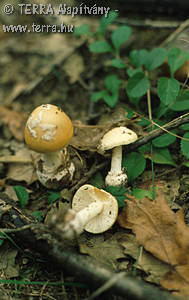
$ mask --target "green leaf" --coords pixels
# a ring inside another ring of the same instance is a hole
[[[141,99],[141,97],[136,98],[138,97],[129,97],[129,101],[134,105],[137,107],[138,106]]]
[[[138,149],[141,154],[145,155],[145,154],[150,152],[151,150],[151,145],[152,144],[148,143],[146,144],[145,144],[139,147]]]
[[[94,186],[101,189],[104,187],[104,179],[101,173],[99,172],[98,172],[90,179],[89,183]]]
[[[43,218],[43,211],[35,211],[31,213],[33,214],[32,215],[37,218],[38,221],[41,222],[42,222]]]
[[[189,123],[187,123],[185,124],[180,126],[181,129],[184,130],[189,131]]]
[[[137,73],[129,79],[126,86],[126,90],[129,97],[134,98],[142,97],[147,91],[150,87],[150,83],[148,79],[146,77],[144,73],[140,72],[138,73]]]
[[[158,119],[160,119],[166,112],[167,114],[168,107],[166,105],[165,106],[163,102],[160,102],[159,106],[156,107],[153,112],[155,117]]]
[[[138,67],[145,65],[148,58],[149,53],[146,49],[142,49],[140,50],[132,50],[130,53],[130,58],[132,62],[132,63]]]
[[[92,94],[91,99],[92,101],[96,103],[97,102],[101,99],[104,99],[104,95],[107,93],[104,89],[103,91],[96,92]]]
[[[48,200],[48,204],[50,204],[54,202],[58,199],[61,198],[61,193],[59,192],[51,192],[50,190],[47,200]]]
[[[152,156],[154,164],[155,163],[162,164],[166,164],[171,165],[175,167],[176,167],[176,164],[172,158],[170,153],[168,149],[169,148],[157,148],[153,147],[153,152]],[[151,159],[150,155],[149,158]]]
[[[13,187],[16,193],[18,199],[20,203],[22,209],[24,209],[28,202],[29,198],[29,194],[25,188],[25,187],[18,185],[14,186]]]
[[[116,49],[116,52],[118,52],[121,46],[127,41],[130,36],[131,32],[131,28],[127,26],[121,26],[119,27],[113,31],[111,38],[113,44],[115,49]]]
[[[171,48],[168,52],[168,64],[170,68],[171,76],[173,76],[176,71],[182,66],[187,59],[189,59],[189,52],[184,51],[179,48],[175,47],[173,48]]]
[[[175,136],[168,133],[164,133],[164,134],[152,140],[152,143],[155,147],[160,148],[166,147],[175,142],[176,138]]]
[[[174,104],[170,106],[170,109],[174,111],[180,111],[189,110],[189,100],[184,100],[186,101],[178,101],[174,103]]]
[[[108,26],[114,22],[118,15],[118,13],[112,10],[109,12],[107,17],[103,16],[100,20],[100,24],[99,28],[97,32],[98,32],[103,35],[104,35],[105,31],[107,30]]]
[[[145,169],[146,165],[146,161],[144,157],[141,153],[133,152],[129,154],[125,154],[123,157],[122,166],[125,167],[128,175],[128,180],[129,182],[134,180],[136,178],[141,174],[142,174]]]
[[[140,67],[139,67],[135,69],[127,69],[126,72],[130,78],[131,77],[133,76],[137,73],[141,73],[142,72],[142,68]]]
[[[158,81],[158,95],[161,101],[164,105],[168,105],[172,103],[173,103],[174,99],[175,100],[179,93],[180,87],[179,82],[174,78],[161,77]]]
[[[112,66],[120,69],[126,68],[126,66],[120,59],[116,58],[111,61]]]
[[[87,35],[91,35],[90,26],[91,25],[85,24],[80,26],[79,26],[74,29],[74,35],[76,36],[85,35],[83,34]]]
[[[93,43],[89,46],[89,50],[92,52],[99,53],[112,52],[113,50],[109,43],[105,41],[97,41]]]
[[[0,239],[0,247],[4,242],[4,240],[2,239]]]
[[[188,159],[189,159],[189,141],[185,140],[182,139],[181,142],[181,151],[184,156]],[[189,132],[186,132],[183,137],[187,139],[189,139]]]
[[[121,207],[125,206],[125,200],[126,198],[125,194],[127,191],[128,190],[124,187],[116,186],[107,186],[106,189],[106,191],[110,193],[116,198],[118,202],[118,206]]]
[[[109,92],[110,91],[112,93],[117,93],[120,88],[120,86],[122,82],[120,79],[118,79],[117,75],[108,75],[105,79],[105,85]]]
[[[132,192],[134,197],[135,197],[140,201],[145,197],[147,197],[151,199],[153,198],[153,192],[151,191],[138,188],[133,188]]]
[[[181,164],[189,168],[189,161],[186,161]]]
[[[106,92],[107,93],[105,93],[103,98],[106,103],[112,108],[115,106],[118,100],[119,96],[119,94],[115,92],[111,95]]]
[[[126,111],[127,113],[126,118],[128,119],[132,119],[134,117],[135,113],[131,108],[127,107],[126,106]]]
[[[154,48],[149,54],[145,62],[145,66],[148,71],[150,71],[157,68],[161,65],[162,65],[165,60],[166,56],[166,49],[162,48]]]

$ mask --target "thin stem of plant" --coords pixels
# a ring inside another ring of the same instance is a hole
[[[155,181],[154,170],[153,153],[153,148],[152,141],[150,146],[151,150],[151,163],[152,179],[152,198],[154,201],[156,196],[155,189]],[[148,88],[147,92],[147,96],[148,110],[149,120],[151,121],[152,125],[152,130],[154,129],[154,125],[152,117],[151,99],[151,97],[150,88],[149,90]],[[149,74],[146,70],[146,74],[147,78]]]

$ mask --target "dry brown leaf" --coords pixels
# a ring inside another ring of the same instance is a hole
[[[185,224],[182,209],[178,213],[174,213],[167,204],[164,193],[159,189],[155,202],[145,196],[141,202],[132,196],[128,196],[129,200],[126,200],[127,206],[125,217],[128,222],[132,224],[132,231],[135,233],[137,242],[156,257],[172,267],[172,271],[161,280],[161,285],[166,288],[177,291],[177,295],[182,296],[189,297],[189,227]]]
[[[74,53],[67,59],[63,67],[68,76],[69,76],[70,80],[69,80],[71,84],[72,84],[79,80],[80,78],[81,73],[84,71],[84,62],[82,56],[76,53]]]
[[[27,118],[25,114],[21,112],[17,112],[0,105],[0,117],[2,122],[8,126],[15,139],[16,139],[19,141],[23,141],[24,139],[24,128],[26,120],[26,118]]]
[[[166,199],[169,205],[172,209],[180,209],[180,206],[176,203],[175,202],[176,197],[178,197],[179,196],[180,180],[179,176],[176,174],[173,175],[175,176],[167,176],[167,178],[165,180],[156,178],[154,182],[155,188],[158,189],[160,189],[159,188],[163,190],[165,195],[166,195]],[[145,180],[140,184],[137,187],[145,190],[153,190],[153,185],[151,175],[151,171],[150,174],[150,178],[151,179]]]
[[[9,160],[4,162],[8,162],[7,170],[7,174],[6,175],[7,179],[12,179],[18,181],[24,181],[28,184],[30,184],[37,180],[37,176],[34,168],[34,164],[33,161],[37,155],[34,152],[23,146],[23,148],[17,151],[16,155],[12,156],[12,160],[10,155]]]
[[[117,260],[121,258],[125,258],[122,247],[121,246],[117,239],[116,235],[114,235],[110,238],[106,240],[104,240],[104,236],[102,235],[94,235],[89,239],[87,241],[83,234],[78,240],[81,253],[89,255],[105,265],[112,269],[118,269],[119,264]]]
[[[147,275],[145,278],[146,281],[151,282],[158,284],[160,283],[160,278],[161,278],[163,274],[167,273],[171,268],[169,265],[164,263],[156,258],[142,247],[141,246],[142,249],[139,256],[139,245],[136,241],[136,239],[135,235],[121,232],[122,233],[117,233],[116,236],[119,242],[124,248],[124,253],[131,256],[132,257],[136,260],[135,267],[144,271]]]
[[[0,258],[1,256],[0,264],[0,273],[1,279],[7,279],[20,276],[19,275],[19,267],[16,263],[16,257],[18,253],[18,250],[16,249],[11,249],[7,244],[3,244],[0,248]]]
[[[77,149],[80,150],[86,150],[95,151],[97,150],[97,146],[100,140],[105,133],[106,132],[110,129],[111,126],[99,125],[88,125],[82,124],[78,121],[77,123],[75,120],[74,124],[75,132],[73,137],[71,141],[71,145]]]
[[[96,151],[97,151],[97,147],[101,138],[103,137],[105,133],[114,127],[119,126],[124,126],[128,127],[137,132],[137,134],[141,134],[141,127],[135,123],[136,121],[128,119],[127,118],[127,114],[126,110],[122,107],[118,107],[112,112],[114,113],[109,113],[105,115],[103,113],[103,116],[97,125],[90,125],[82,124],[80,121],[76,120],[73,122],[74,126],[74,135],[71,141],[71,145],[77,149],[85,151],[85,150]]]

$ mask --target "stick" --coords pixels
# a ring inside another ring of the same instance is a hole
[[[161,127],[163,128],[156,129],[152,131],[146,136],[137,140],[137,141],[127,146],[127,147],[126,151],[129,152],[133,151],[137,149],[141,146],[148,143],[150,141],[171,130],[180,126],[181,125],[188,123],[189,123],[189,114],[185,114],[187,115],[183,115],[173,120],[167,124]]]
[[[11,236],[20,248],[29,248],[38,253],[42,256],[53,265],[67,273],[73,276],[80,281],[88,284],[90,289],[98,288],[110,281],[115,275],[115,273],[101,266],[95,261],[89,257],[81,255],[72,250],[68,249],[63,241],[59,241],[55,238],[55,234],[44,225],[44,229],[40,223],[38,228],[37,226],[38,222],[34,221],[33,217],[25,215],[22,211],[15,207],[14,201],[9,198],[6,194],[0,193],[0,225],[2,228],[13,229],[20,228],[27,225],[31,225],[31,227],[27,227],[23,230],[15,231]],[[121,276],[121,278],[109,287],[109,292],[125,297],[128,300],[148,300],[146,299],[155,300],[176,300],[177,298],[166,292],[160,290],[134,278]],[[34,222],[34,227],[30,224]]]

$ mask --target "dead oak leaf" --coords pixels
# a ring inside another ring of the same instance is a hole
[[[125,217],[136,237],[136,241],[156,257],[171,266],[173,271],[170,271],[172,284],[171,285],[167,284],[168,280],[167,276],[160,281],[163,287],[173,290],[177,290],[177,295],[184,295],[189,297],[189,227],[185,224],[182,209],[177,213],[173,212],[168,205],[165,196],[161,190],[158,190],[155,202],[145,196],[140,203],[134,196],[128,196],[129,200],[126,200],[127,208],[125,211]]]
[[[87,254],[103,264],[110,268],[114,270],[117,270],[119,265],[118,261],[120,258],[124,259],[125,257],[122,247],[118,241],[116,235],[114,235],[110,238],[106,240],[105,241],[103,235],[95,235],[90,238],[90,241],[85,239],[85,235],[82,235],[79,240],[80,253]]]
[[[26,120],[26,116],[25,114],[21,112],[17,112],[13,110],[0,105],[0,117],[2,122],[8,126],[11,132],[15,139],[19,141],[23,141],[24,139],[24,128]]]
[[[82,124],[78,121],[75,121],[74,124],[74,135],[72,139],[70,144],[75,148],[79,150],[85,151],[86,150],[95,151],[97,150],[97,146],[100,140],[108,129],[110,128],[110,125],[107,129],[107,126],[103,125],[90,125]]]
[[[147,275],[145,278],[146,281],[152,282],[158,284],[160,283],[160,278],[162,278],[163,274],[164,274],[171,270],[171,266],[167,265],[169,264],[164,263],[156,258],[151,254],[144,249],[143,247],[139,248],[139,244],[136,242],[136,238],[135,235],[121,232],[116,234],[117,238],[119,242],[124,248],[124,253],[131,256],[132,257],[136,260],[135,265],[135,267],[144,271]],[[140,251],[140,256],[139,253],[139,249]]]

